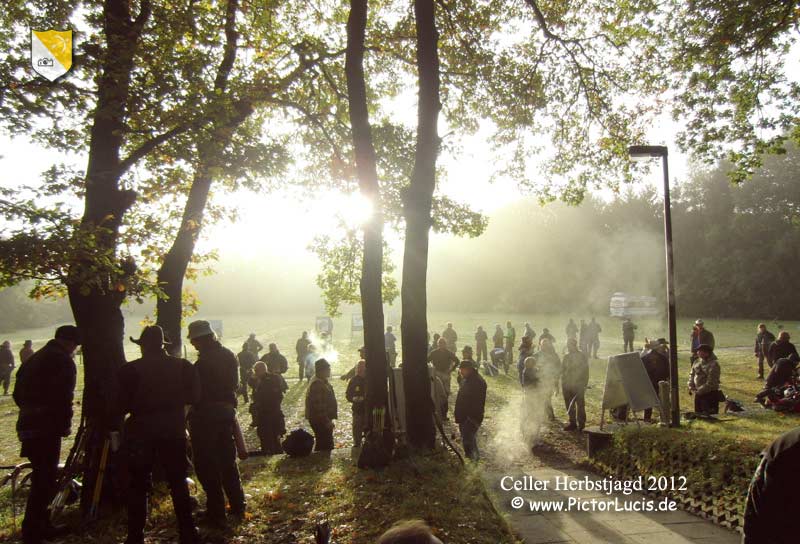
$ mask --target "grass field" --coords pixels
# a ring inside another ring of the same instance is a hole
[[[451,458],[441,453],[395,464],[392,469],[380,475],[357,470],[349,456],[349,412],[343,397],[344,381],[333,380],[340,403],[341,419],[336,432],[337,451],[330,459],[314,457],[296,462],[280,458],[248,461],[243,466],[247,490],[258,510],[236,530],[235,538],[219,542],[247,541],[270,542],[307,542],[316,518],[335,520],[340,542],[369,542],[388,522],[415,514],[428,520],[451,542],[509,542],[514,541],[482,495],[478,479],[454,465]],[[764,446],[781,433],[799,424],[795,416],[766,411],[751,401],[760,388],[751,347],[757,321],[706,319],[707,328],[715,333],[722,370],[722,389],[732,398],[743,401],[747,409],[743,414],[722,416],[722,423],[694,422],[684,425],[684,432],[701,433],[710,440],[739,441]],[[201,317],[224,320],[224,344],[236,352],[250,332],[255,332],[261,343],[276,342],[290,361],[289,377],[296,376],[293,346],[301,331],[313,329],[313,316],[207,316]],[[563,349],[565,337],[564,328],[570,315],[504,315],[478,314],[432,314],[428,322],[432,332],[441,331],[449,320],[459,333],[459,347],[474,343],[474,329],[480,324],[491,333],[495,324],[511,319],[520,335],[524,321],[529,321],[538,334],[546,326],[557,339],[557,350]],[[513,408],[520,391],[513,377],[487,378],[489,389],[487,419],[481,437],[483,447],[528,452],[524,445],[505,443],[520,439],[507,432],[517,414]],[[622,351],[620,322],[614,318],[601,318],[601,359],[591,361],[587,405],[588,425],[598,424],[606,364],[604,357]],[[327,355],[332,362],[334,376],[347,370],[356,362],[360,338],[350,334],[350,315],[334,320],[333,350]],[[0,465],[10,465],[20,461],[15,433],[16,408],[10,397],[0,397]],[[303,423],[296,409],[302,401],[304,386],[290,381],[291,389],[284,402],[288,429]],[[31,338],[38,349],[52,333],[53,327],[5,334],[16,352],[24,339]],[[681,374],[688,377],[688,331],[694,319],[681,319],[678,324]],[[8,487],[0,489],[0,535],[9,536],[13,531]],[[645,337],[666,336],[666,326],[658,320],[640,320],[637,332],[637,348]],[[105,544],[121,536],[118,522],[96,528],[94,540]],[[467,523],[460,520],[449,505],[459,503],[478,514]],[[168,503],[156,509],[157,525],[170,517]],[[558,419],[566,419],[563,401],[559,397],[553,401]],[[126,340],[126,352],[131,359],[138,356],[138,347]],[[691,409],[691,400],[681,383],[683,410]],[[137,319],[130,319],[128,334],[138,335],[140,327]],[[445,501],[435,498],[441,489],[460,489],[459,493],[449,492]],[[283,539],[264,536],[265,527],[276,528]],[[579,452],[580,439],[575,438],[570,448]],[[797,323],[782,323],[791,332],[797,329]],[[252,431],[247,440],[256,448]],[[591,317],[574,315],[576,322]],[[190,346],[187,358],[196,358]],[[244,409],[239,416],[246,425]],[[394,513],[388,516],[384,509],[391,508]]]

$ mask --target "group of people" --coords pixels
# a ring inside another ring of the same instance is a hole
[[[3,394],[8,396],[8,391],[10,386],[12,373],[16,366],[16,362],[10,341],[6,340],[0,344],[0,382],[3,388]],[[28,360],[34,352],[32,345],[32,340],[25,340],[23,347],[19,350],[19,356],[20,364]]]

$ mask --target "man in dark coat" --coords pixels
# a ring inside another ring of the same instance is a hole
[[[299,381],[302,382],[305,372],[305,362],[311,342],[308,337],[307,331],[303,331],[301,336],[296,343],[296,352],[297,358],[296,360],[299,366]]]
[[[602,331],[602,329],[593,316],[587,326],[587,356],[590,356],[596,360],[600,344],[599,336]]]
[[[331,372],[330,365],[325,358],[317,360],[314,364],[315,375],[309,384],[306,395],[305,404],[305,415],[314,433],[316,451],[332,451],[334,447],[333,435],[334,425],[334,420],[338,418],[338,406],[333,389],[329,382]]]
[[[715,339],[712,332],[705,328],[703,319],[696,319],[690,338],[691,352],[690,362],[693,364],[698,358],[698,349],[700,345],[709,345],[712,352],[715,347]]]
[[[776,339],[774,334],[768,331],[765,324],[762,323],[758,325],[754,348],[754,356],[757,357],[758,363],[758,379],[764,379],[764,362],[768,356],[769,348]],[[771,362],[767,361],[770,367],[772,366]]]
[[[39,544],[46,538],[56,535],[60,531],[52,525],[48,513],[48,507],[56,492],[62,438],[70,435],[73,412],[72,404],[76,379],[76,367],[72,357],[81,341],[77,326],[66,325],[58,328],[53,338],[18,369],[13,395],[14,401],[20,409],[17,422],[17,433],[22,445],[20,455],[29,459],[32,465],[31,486],[22,527],[22,539],[24,544]]]
[[[441,336],[445,339],[447,343],[447,347],[451,352],[455,354],[457,349],[457,342],[458,336],[455,330],[454,330],[452,322],[448,322],[445,330],[443,331]]]
[[[32,345],[32,340],[25,340],[24,344],[19,353],[20,363],[21,364],[28,360],[34,353]]]
[[[0,382],[2,382],[4,395],[8,395],[8,390],[10,385],[11,375],[15,366],[15,359],[12,351],[10,341],[4,341],[0,347]]]
[[[635,331],[638,327],[633,323],[629,317],[624,317],[622,324],[622,332],[624,345],[623,350],[626,353],[635,351],[633,346],[635,338]]]
[[[131,414],[125,423],[125,449],[128,454],[128,464],[130,475],[130,488],[128,496],[128,533],[126,544],[143,544],[149,496],[152,485],[152,474],[155,463],[159,462],[170,490],[181,544],[194,544],[200,541],[193,521],[191,500],[187,483],[188,467],[184,411],[186,405],[193,405],[200,399],[200,383],[196,370],[189,361],[168,355],[164,349],[164,334],[159,326],[144,327],[139,340],[131,338],[141,349],[142,357],[122,366],[118,376],[119,388],[118,403],[120,416]]]
[[[477,362],[488,361],[488,348],[487,344],[488,340],[488,335],[482,326],[478,326],[475,336],[477,356],[476,357]]]
[[[459,425],[459,429],[465,454],[469,458],[475,461],[479,460],[480,455],[477,442],[477,432],[483,421],[487,386],[485,381],[478,372],[473,361],[466,360],[459,363],[459,369],[462,379],[461,385],[456,399],[454,413],[455,422]]]
[[[266,363],[259,361],[254,367],[253,419],[256,425],[262,452],[267,455],[279,454],[283,452],[280,442],[280,437],[286,434],[285,419],[281,406],[285,389],[283,379],[280,373],[280,362],[274,359]]]
[[[584,353],[578,350],[577,338],[570,338],[567,342],[567,353],[563,357],[561,369],[561,378],[562,394],[568,413],[569,423],[564,427],[564,431],[583,430],[586,422],[585,401],[584,397],[589,378],[589,370],[588,359]]]
[[[255,353],[248,349],[248,344],[244,343],[242,347],[242,351],[237,354],[237,357],[239,365],[239,372],[241,384],[239,391],[242,395],[245,402],[249,402],[248,389],[249,380],[253,367],[257,360]]]
[[[288,369],[288,362],[285,356],[281,354],[276,344],[277,343],[270,343],[268,347],[268,352],[262,356],[261,361],[265,362],[267,365],[274,364],[275,368],[274,372],[281,374],[285,373]]]
[[[800,472],[797,467],[800,466],[800,426],[777,438],[763,454],[750,485],[745,508],[742,544],[788,544],[797,542],[796,521],[792,515],[800,509]]]
[[[768,361],[771,367],[773,363],[782,358],[787,358],[793,354],[797,357],[798,353],[793,343],[790,342],[790,334],[786,331],[781,331],[778,336],[777,340],[770,345],[768,352]]]
[[[427,362],[432,363],[436,375],[441,381],[444,388],[446,397],[449,399],[451,392],[451,376],[453,371],[459,363],[459,361],[455,354],[449,349],[446,339],[442,337],[438,342],[438,347],[428,355]],[[442,417],[446,420],[448,403],[444,404],[445,409]]]
[[[215,333],[207,321],[196,321],[189,324],[189,340],[198,352],[198,361],[194,364],[200,380],[201,396],[190,412],[190,429],[196,474],[206,493],[207,501],[207,522],[212,526],[221,528],[226,526],[225,495],[230,505],[231,514],[240,517],[244,515],[246,504],[236,460],[237,455],[234,437],[236,423],[236,394],[239,378],[238,365],[235,355],[218,341]]]
[[[250,333],[249,337],[245,342],[246,349],[252,353],[258,360],[258,353],[263,349],[263,345],[256,339],[255,333]]]
[[[659,394],[659,381],[669,381],[670,376],[669,365],[668,344],[667,340],[660,337],[657,341],[651,342],[641,354],[642,361],[651,383],[656,393]],[[644,410],[644,421],[650,422],[652,417],[652,408],[648,408]]]
[[[367,418],[365,401],[366,385],[366,361],[362,359],[357,364],[355,374],[348,383],[345,396],[348,402],[352,403],[353,429],[353,438],[355,447],[360,447],[366,427]]]

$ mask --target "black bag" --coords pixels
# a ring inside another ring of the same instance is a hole
[[[282,443],[282,446],[285,453],[291,457],[302,457],[310,455],[312,451],[314,443],[314,437],[304,429],[300,428],[291,432]]]
[[[717,400],[720,402],[724,402],[728,399],[727,398],[724,393],[720,390],[717,390]]]

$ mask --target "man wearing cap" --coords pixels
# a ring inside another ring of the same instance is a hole
[[[225,495],[229,501],[231,514],[238,517],[245,515],[245,499],[236,462],[236,448],[234,438],[234,431],[236,423],[236,394],[239,378],[236,356],[218,341],[215,333],[207,321],[193,321],[188,328],[190,342],[198,352],[198,359],[194,366],[199,377],[201,393],[199,401],[193,406],[189,419],[195,470],[207,496],[207,523],[216,527],[226,526]]]
[[[774,334],[767,330],[765,323],[760,323],[757,328],[757,334],[755,339],[754,354],[758,361],[758,375],[757,379],[764,379],[764,362],[768,356],[769,348],[776,339]],[[767,361],[770,367],[772,366],[771,362]]]
[[[688,384],[690,395],[694,394],[694,412],[704,414],[717,414],[719,402],[720,366],[711,346],[707,344],[700,344],[697,348],[697,360],[693,363]]]
[[[118,404],[120,416],[130,415],[125,422],[125,437],[130,477],[130,488],[128,498],[128,533],[126,544],[143,544],[148,502],[154,465],[158,461],[163,468],[165,478],[170,490],[181,544],[193,544],[199,542],[199,536],[193,522],[191,501],[187,481],[188,469],[184,414],[185,406],[195,404],[200,398],[200,384],[196,370],[189,361],[171,356],[166,351],[163,331],[158,325],[143,328],[139,339],[130,339],[140,346],[142,357],[120,367],[118,378],[119,386]]]
[[[28,360],[34,353],[32,346],[32,340],[25,340],[24,344],[19,353],[20,360],[20,364],[21,364]]]
[[[296,352],[297,358],[296,360],[299,366],[299,381],[302,382],[305,372],[305,360],[308,353],[308,349],[311,342],[308,338],[308,334],[307,331],[303,331],[300,338],[296,341]]]
[[[473,360],[464,360],[459,365],[459,370],[462,381],[456,399],[454,411],[455,422],[459,425],[459,429],[465,454],[470,459],[478,462],[480,456],[477,441],[477,432],[483,421],[487,386],[485,381],[478,372]]]
[[[713,333],[704,327],[704,323],[702,319],[697,319],[694,324],[693,330],[690,338],[691,352],[690,362],[693,363],[698,359],[698,349],[700,345],[706,345],[710,346],[712,353],[715,346],[715,341]]]
[[[0,381],[3,387],[4,395],[8,395],[8,389],[10,385],[11,376],[12,372],[15,367],[15,359],[12,351],[10,342],[6,340],[0,346]]]
[[[438,340],[438,347],[428,355],[427,362],[432,363],[436,375],[441,381],[448,399],[451,393],[451,377],[453,370],[458,366],[459,361],[455,354],[448,348],[448,344],[446,339],[443,337]],[[445,408],[443,416],[446,420],[447,414],[447,403],[444,403]]]
[[[588,359],[584,353],[578,350],[578,343],[575,337],[567,339],[567,354],[564,355],[561,368],[561,378],[562,394],[568,413],[569,423],[564,427],[564,431],[583,430],[586,422],[585,401],[584,397],[589,378],[589,370]]]
[[[61,530],[52,525],[48,513],[48,506],[55,496],[62,438],[70,435],[73,412],[72,404],[76,379],[76,368],[73,358],[74,353],[81,341],[77,326],[66,325],[56,329],[55,337],[26,361],[18,370],[13,393],[14,402],[20,407],[17,423],[17,433],[22,445],[20,456],[29,458],[32,466],[31,488],[22,525],[23,544],[38,544],[46,538],[56,536]]]
[[[311,426],[314,434],[316,451],[330,451],[334,449],[333,434],[334,424],[333,420],[338,419],[338,407],[333,389],[329,382],[331,372],[330,365],[326,359],[322,358],[315,362],[315,374],[308,387],[305,400],[305,415]]]

